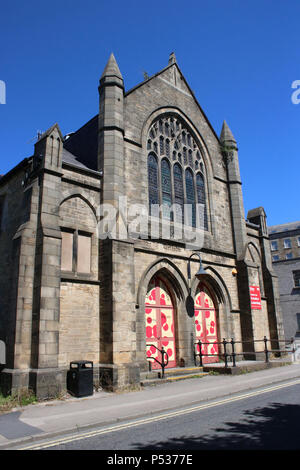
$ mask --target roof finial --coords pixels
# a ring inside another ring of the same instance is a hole
[[[174,52],[171,52],[170,56],[169,57],[169,65],[175,63],[176,63],[176,57]]]

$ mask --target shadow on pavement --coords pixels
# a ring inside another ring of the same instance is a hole
[[[300,422],[300,405],[273,403],[268,407],[262,408],[252,411],[245,411],[245,419],[241,422],[228,422],[224,423],[224,427],[213,429],[209,435],[184,437],[174,438],[150,445],[145,446],[141,443],[136,443],[135,449],[146,450],[235,450],[300,450],[299,424]]]
[[[8,414],[0,415],[0,435],[8,439],[16,439],[40,433],[42,432],[41,429],[28,425],[19,420],[21,412],[13,412]]]

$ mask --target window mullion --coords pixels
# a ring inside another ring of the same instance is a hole
[[[73,239],[73,272],[77,273],[77,266],[78,248],[78,232],[77,228],[74,232]]]

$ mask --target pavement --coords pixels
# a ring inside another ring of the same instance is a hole
[[[238,375],[207,375],[200,378],[194,378],[142,388],[141,390],[121,393],[101,391],[95,392],[93,396],[82,398],[69,397],[61,400],[54,400],[42,402],[15,409],[8,413],[0,415],[0,450],[4,450],[24,444],[54,437],[66,433],[78,432],[92,428],[153,415],[224,397],[243,392],[295,379],[300,378],[300,362],[295,362],[291,364]]]

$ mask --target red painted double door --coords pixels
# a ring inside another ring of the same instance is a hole
[[[168,355],[169,362],[167,367],[176,367],[175,320],[174,306],[169,289],[161,278],[156,277],[151,280],[146,297],[145,302],[146,342],[146,353],[148,357],[156,358],[161,363],[161,355],[159,351],[163,346]],[[218,355],[217,315],[212,295],[206,287],[200,284],[196,292],[194,308],[196,341],[201,340],[202,344],[202,353],[215,356],[203,356],[203,363],[209,363],[218,362]],[[154,360],[152,360],[152,369],[159,369],[162,367]],[[196,348],[199,353],[198,344]]]
[[[203,343],[207,343],[202,345],[201,350],[203,354],[208,354],[208,356],[203,356],[203,363],[211,363],[219,361],[218,355],[218,347],[217,324],[217,317],[214,302],[210,291],[204,286],[200,284],[197,290],[195,298],[195,321],[196,341],[200,340]],[[197,351],[199,354],[199,346],[197,345]]]
[[[146,297],[145,306],[146,336],[146,356],[155,358],[161,362],[161,354],[156,348],[160,349],[164,348],[168,355],[168,368],[176,366],[175,326],[174,319],[174,307],[170,293],[163,280],[156,276],[150,283]],[[159,369],[162,367],[154,360],[152,360],[152,369]]]

